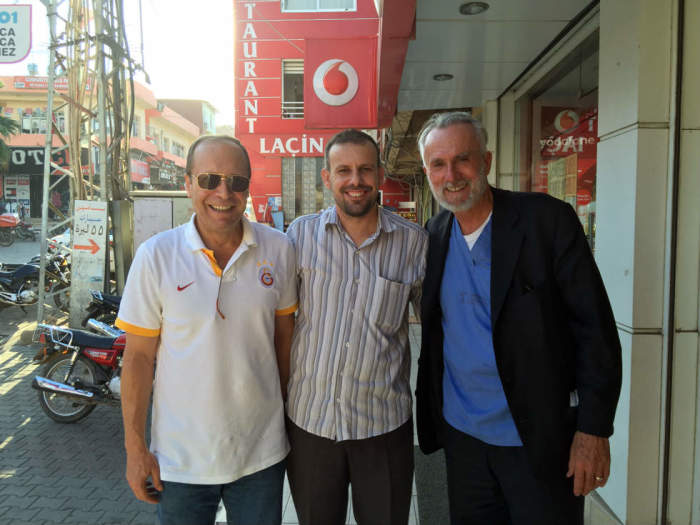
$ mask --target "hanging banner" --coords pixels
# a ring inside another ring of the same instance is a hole
[[[377,46],[377,38],[357,38],[355,39],[305,39],[304,109],[305,125],[306,129],[321,128],[377,128],[377,68],[376,64]]]
[[[0,63],[15,63],[21,61],[29,54],[31,47],[31,5],[10,5],[0,4]]]

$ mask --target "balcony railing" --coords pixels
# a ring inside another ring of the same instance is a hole
[[[304,119],[304,102],[302,101],[297,102],[283,101],[282,104],[282,119]]]

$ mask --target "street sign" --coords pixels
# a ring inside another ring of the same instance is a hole
[[[90,290],[104,290],[105,264],[108,231],[108,222],[107,203],[100,201],[91,201],[75,200],[74,221],[72,232],[72,257],[71,280],[70,313],[71,325],[77,325],[85,316],[85,309],[90,301]]]
[[[13,63],[21,61],[28,55],[31,48],[31,5],[10,5],[0,4],[0,63]]]

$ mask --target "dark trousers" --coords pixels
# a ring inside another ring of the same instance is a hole
[[[344,525],[346,521],[348,497],[348,484],[352,486],[352,501],[355,518],[359,525],[406,525],[408,521],[411,498],[414,463],[413,454],[413,427],[412,419],[392,432],[366,439],[337,442],[306,432],[287,419],[288,436],[291,446],[291,451],[287,459],[289,483],[300,525]]]
[[[452,525],[582,525],[584,498],[573,496],[573,478],[566,478],[563,473],[560,480],[544,480],[535,478],[524,447],[501,447],[487,444],[460,431],[445,423],[445,448],[450,516]]]

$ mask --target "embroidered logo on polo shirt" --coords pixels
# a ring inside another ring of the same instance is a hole
[[[259,268],[258,277],[262,285],[267,288],[271,287],[274,283],[274,279],[272,267],[275,265],[271,262],[269,262],[266,260],[256,262]]]
[[[183,286],[178,285],[177,287],[177,291],[180,292],[184,290],[190,286],[195,282],[193,281]]]

